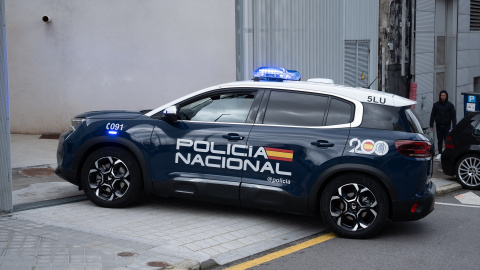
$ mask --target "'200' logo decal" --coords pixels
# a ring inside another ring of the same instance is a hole
[[[389,147],[387,143],[383,141],[375,141],[368,139],[362,141],[358,138],[354,138],[349,141],[349,145],[355,147],[348,152],[350,152],[360,154],[368,154],[372,155],[373,154],[381,156],[385,155],[388,151]]]

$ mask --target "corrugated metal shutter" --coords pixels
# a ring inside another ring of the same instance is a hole
[[[480,0],[471,0],[470,5],[470,31],[480,31]]]
[[[345,58],[344,79],[344,84],[348,86],[355,86],[356,84],[356,70],[357,66],[356,51],[356,41],[345,41]]]
[[[237,80],[251,79],[252,70],[261,66],[280,66],[290,69],[294,69],[300,72],[303,80],[310,78],[331,78],[338,84],[344,84],[345,56],[344,40],[378,40],[378,28],[379,4],[378,0],[248,0],[237,0],[237,76]],[[378,63],[378,46],[372,45],[369,62]],[[365,72],[366,76],[371,75],[375,79],[379,68],[370,66],[370,70]],[[373,84],[372,88],[376,89],[377,84]]]
[[[370,41],[353,41],[345,41],[345,49],[344,84],[349,86],[358,87],[368,87],[369,83],[369,53]]]

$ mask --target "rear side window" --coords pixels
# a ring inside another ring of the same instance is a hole
[[[388,130],[399,131],[405,131],[402,125],[400,118],[398,109],[394,107],[390,106],[381,105],[368,103],[363,103],[363,118],[360,127],[376,129]]]
[[[272,91],[270,95],[269,101],[267,106],[263,123],[265,124],[278,125],[303,126],[322,126],[328,99],[326,96],[287,92],[276,91]]]
[[[405,114],[406,114],[410,129],[410,132],[414,133],[418,133],[423,134],[423,131],[421,126],[416,116],[413,111],[408,108],[408,109],[405,110]]]
[[[332,98],[330,104],[328,111],[326,126],[333,125],[346,124],[351,122],[353,118],[353,104],[350,103],[345,101],[334,98]]]

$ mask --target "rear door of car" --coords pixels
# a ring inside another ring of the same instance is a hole
[[[267,90],[262,101],[255,123],[250,133],[247,144],[249,148],[244,163],[244,171],[241,187],[240,198],[242,205],[260,207],[291,212],[302,212],[307,208],[308,198],[311,188],[319,175],[326,169],[338,163],[342,155],[349,137],[350,123],[354,116],[355,107],[353,103],[340,98],[306,91],[272,90]]]

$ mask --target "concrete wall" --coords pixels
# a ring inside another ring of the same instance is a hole
[[[463,117],[463,108],[464,104],[463,99],[462,92],[474,92],[474,78],[480,76],[480,31],[470,31],[470,0],[458,0],[458,30],[457,53],[457,73],[456,71],[457,78],[456,82],[457,100],[456,104],[458,121]]]
[[[79,1],[57,0],[6,0],[6,19],[9,71],[11,133],[59,133],[67,130],[72,116],[85,111],[111,109],[143,109],[154,108],[187,93],[212,85],[235,80],[235,0],[215,0],[85,0]],[[43,23],[42,18],[45,14],[52,18],[52,23]]]

